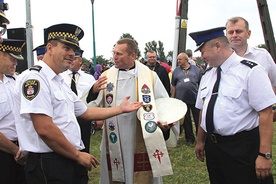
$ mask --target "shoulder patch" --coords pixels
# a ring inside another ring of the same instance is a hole
[[[25,98],[30,101],[34,99],[36,97],[40,90],[40,82],[38,80],[34,79],[30,79],[26,81],[25,81],[22,86],[22,92]]]
[[[203,73],[203,75],[207,72],[211,70],[213,67],[208,67]]]
[[[15,77],[11,75],[6,74],[5,76],[13,79],[14,81],[15,79]]]
[[[246,60],[242,60],[241,63],[251,68],[256,67],[254,66],[259,65],[257,63],[250,61]]]
[[[41,66],[37,65],[33,66],[29,68],[30,72],[31,70],[35,70],[39,72],[42,68]]]

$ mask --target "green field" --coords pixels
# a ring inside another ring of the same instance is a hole
[[[167,149],[169,152],[174,174],[172,175],[163,177],[163,183],[166,184],[209,184],[208,175],[206,167],[205,162],[203,163],[197,160],[195,156],[195,151],[194,149],[195,145],[187,146],[183,137],[183,132],[180,138],[176,147]],[[96,134],[91,136],[91,150],[90,152],[100,160],[100,151],[101,131],[97,131]],[[89,173],[90,180],[89,184],[99,184],[99,180],[100,166],[96,169],[92,169]],[[274,123],[274,134],[272,152],[276,154],[276,145],[275,147],[276,137],[275,131],[276,127],[276,123]],[[273,158],[273,177],[276,182],[276,159]]]

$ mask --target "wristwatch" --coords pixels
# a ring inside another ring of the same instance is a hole
[[[266,154],[259,152],[259,155],[269,160],[270,159],[272,158],[272,154],[270,152],[264,153]]]

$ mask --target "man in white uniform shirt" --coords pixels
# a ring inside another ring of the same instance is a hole
[[[235,51],[239,56],[252,60],[256,62],[262,66],[268,74],[270,80],[273,87],[275,94],[276,92],[276,65],[273,59],[270,54],[267,50],[263,48],[253,47],[248,45],[247,40],[250,38],[251,34],[251,30],[249,29],[249,25],[248,21],[241,17],[234,17],[232,18],[227,20],[226,27],[226,37],[228,38],[230,45]]]
[[[26,159],[26,154],[20,153],[18,145],[18,137],[16,131],[15,125],[14,108],[14,93],[15,79],[11,75],[15,69],[17,64],[17,60],[23,60],[21,48],[25,45],[25,41],[19,40],[3,39],[3,41],[0,45],[0,104],[0,168],[1,175],[0,179],[0,183],[13,184],[18,184],[16,183],[24,184],[25,182],[24,171],[23,166],[19,165],[24,163]]]
[[[92,90],[92,87],[96,81],[92,75],[85,72],[81,70],[82,62],[82,58],[83,50],[79,50],[75,52],[75,56],[73,61],[71,64],[69,69],[61,74],[63,76],[65,83],[69,85],[67,86],[75,85],[76,89],[76,94],[79,98],[83,97],[86,101],[85,103],[87,103],[87,96],[85,98],[84,95],[88,94],[85,92]],[[91,121],[82,119],[81,118],[77,118],[77,120],[80,126],[81,134],[81,138],[83,142],[85,147],[82,151],[89,153],[90,147],[90,143]],[[81,177],[84,184],[88,182],[89,176],[88,178],[88,173],[85,167],[81,167],[80,170],[80,177]]]
[[[273,133],[272,110],[272,104],[276,103],[276,98],[272,88],[267,74],[261,66],[253,61],[249,61],[239,56],[232,50],[226,37],[223,32],[226,27],[220,27],[213,29],[191,33],[189,34],[195,41],[201,53],[201,57],[213,68],[208,70],[203,76],[199,87],[196,105],[197,108],[201,109],[201,120],[196,147],[196,155],[199,160],[203,162],[206,154],[206,160],[209,177],[211,183],[221,183],[225,184],[242,183],[254,184],[265,183],[271,183],[272,177],[272,141]]]
[[[129,97],[126,97],[120,105],[113,108],[106,109],[102,108],[87,108],[83,102],[76,96],[64,81],[60,73],[68,69],[74,58],[76,50],[79,50],[79,41],[84,35],[83,31],[80,27],[70,24],[58,24],[49,27],[45,30],[47,37],[46,53],[37,66],[32,67],[21,74],[16,83],[15,89],[16,127],[19,139],[21,140],[20,145],[20,150],[29,152],[27,161],[25,167],[25,171],[27,183],[56,183],[77,184],[81,183],[78,170],[80,165],[89,169],[98,165],[98,160],[92,155],[85,152],[80,152],[85,148],[81,139],[80,129],[76,117],[78,117],[89,120],[107,118],[119,114],[136,110],[141,107],[142,103],[134,102],[128,102]]]

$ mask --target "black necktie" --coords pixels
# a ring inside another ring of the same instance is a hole
[[[72,72],[71,88],[72,90],[77,96],[77,91],[76,87],[75,76],[76,72]]]
[[[220,83],[221,73],[221,69],[219,66],[217,69],[217,79],[215,83],[212,91],[212,95],[207,108],[206,117],[206,124],[207,132],[208,134],[212,134],[214,130],[213,114],[215,103],[218,95],[219,81]]]

